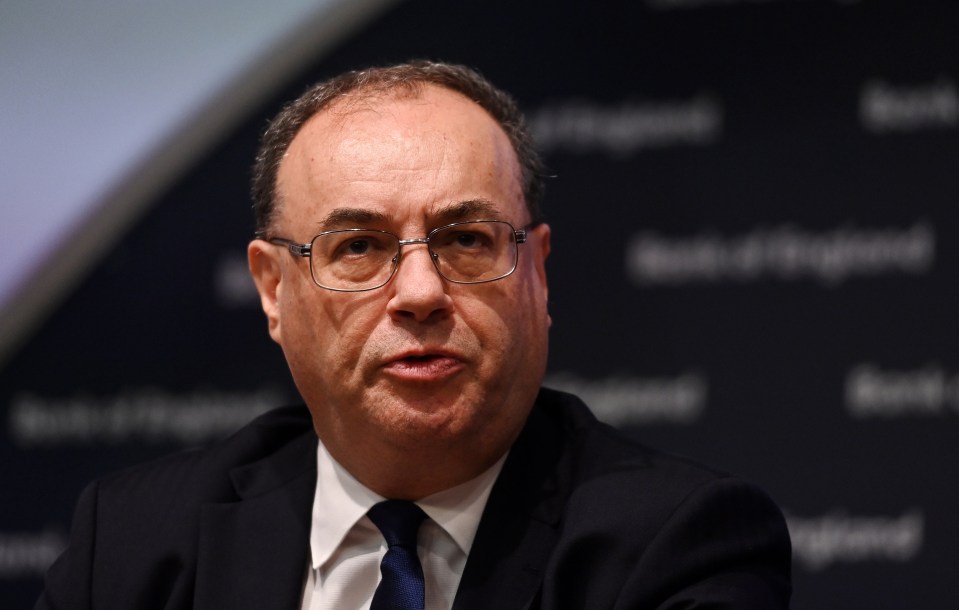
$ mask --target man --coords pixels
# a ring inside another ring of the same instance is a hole
[[[258,233],[247,253],[272,338],[281,346],[306,407],[272,411],[212,449],[166,459],[93,483],[80,499],[69,549],[51,569],[38,608],[395,608],[781,608],[788,606],[790,548],[782,515],[764,494],[734,478],[648,450],[597,422],[578,398],[539,387],[546,367],[548,326],[546,264],[551,234],[540,213],[542,171],[515,103],[472,71],[459,66],[423,62],[350,73],[316,86],[283,110],[265,134],[253,181]],[[405,542],[386,524],[409,517]]]

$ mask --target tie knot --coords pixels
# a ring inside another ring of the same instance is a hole
[[[414,502],[402,500],[386,500],[375,505],[367,512],[368,516],[379,529],[386,540],[389,547],[398,545],[414,549],[416,548],[418,530],[426,515]]]

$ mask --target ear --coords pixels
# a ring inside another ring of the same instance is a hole
[[[545,266],[545,262],[549,255],[551,250],[551,244],[550,242],[551,230],[548,224],[542,223],[530,230],[536,237],[534,243],[533,254],[535,270],[542,289],[544,302],[548,304],[548,286]],[[551,325],[551,317],[547,314],[549,324]]]
[[[268,321],[268,327],[271,338],[278,343],[281,343],[280,309],[278,304],[282,285],[282,270],[278,255],[283,251],[262,240],[254,239],[248,246],[248,262],[250,271],[260,297],[262,307]]]

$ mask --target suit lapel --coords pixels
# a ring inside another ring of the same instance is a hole
[[[477,532],[453,606],[457,610],[495,608],[499,610],[534,607],[547,563],[558,538],[558,529],[569,484],[567,451],[563,444],[564,434],[559,424],[542,409],[539,400],[521,434],[512,448],[502,471],[491,493]]]
[[[293,609],[299,604],[308,558],[310,522],[316,480],[315,437],[311,431],[265,459],[233,470],[230,474],[240,501],[206,505],[202,507],[195,598],[196,610],[284,608]]]

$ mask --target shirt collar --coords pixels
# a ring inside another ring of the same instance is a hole
[[[417,502],[427,515],[448,533],[464,553],[468,555],[471,549],[480,520],[493,485],[501,470],[506,458],[504,454],[495,464],[473,479],[451,488],[426,497]]]
[[[310,544],[311,548],[312,568],[317,569],[329,560],[348,533],[373,505],[385,499],[366,487],[356,479],[329,454],[321,441],[317,448],[317,483],[314,498]],[[489,494],[506,458],[506,454],[492,466],[474,479],[424,498],[416,502],[432,520],[442,528],[465,554],[469,553]]]

